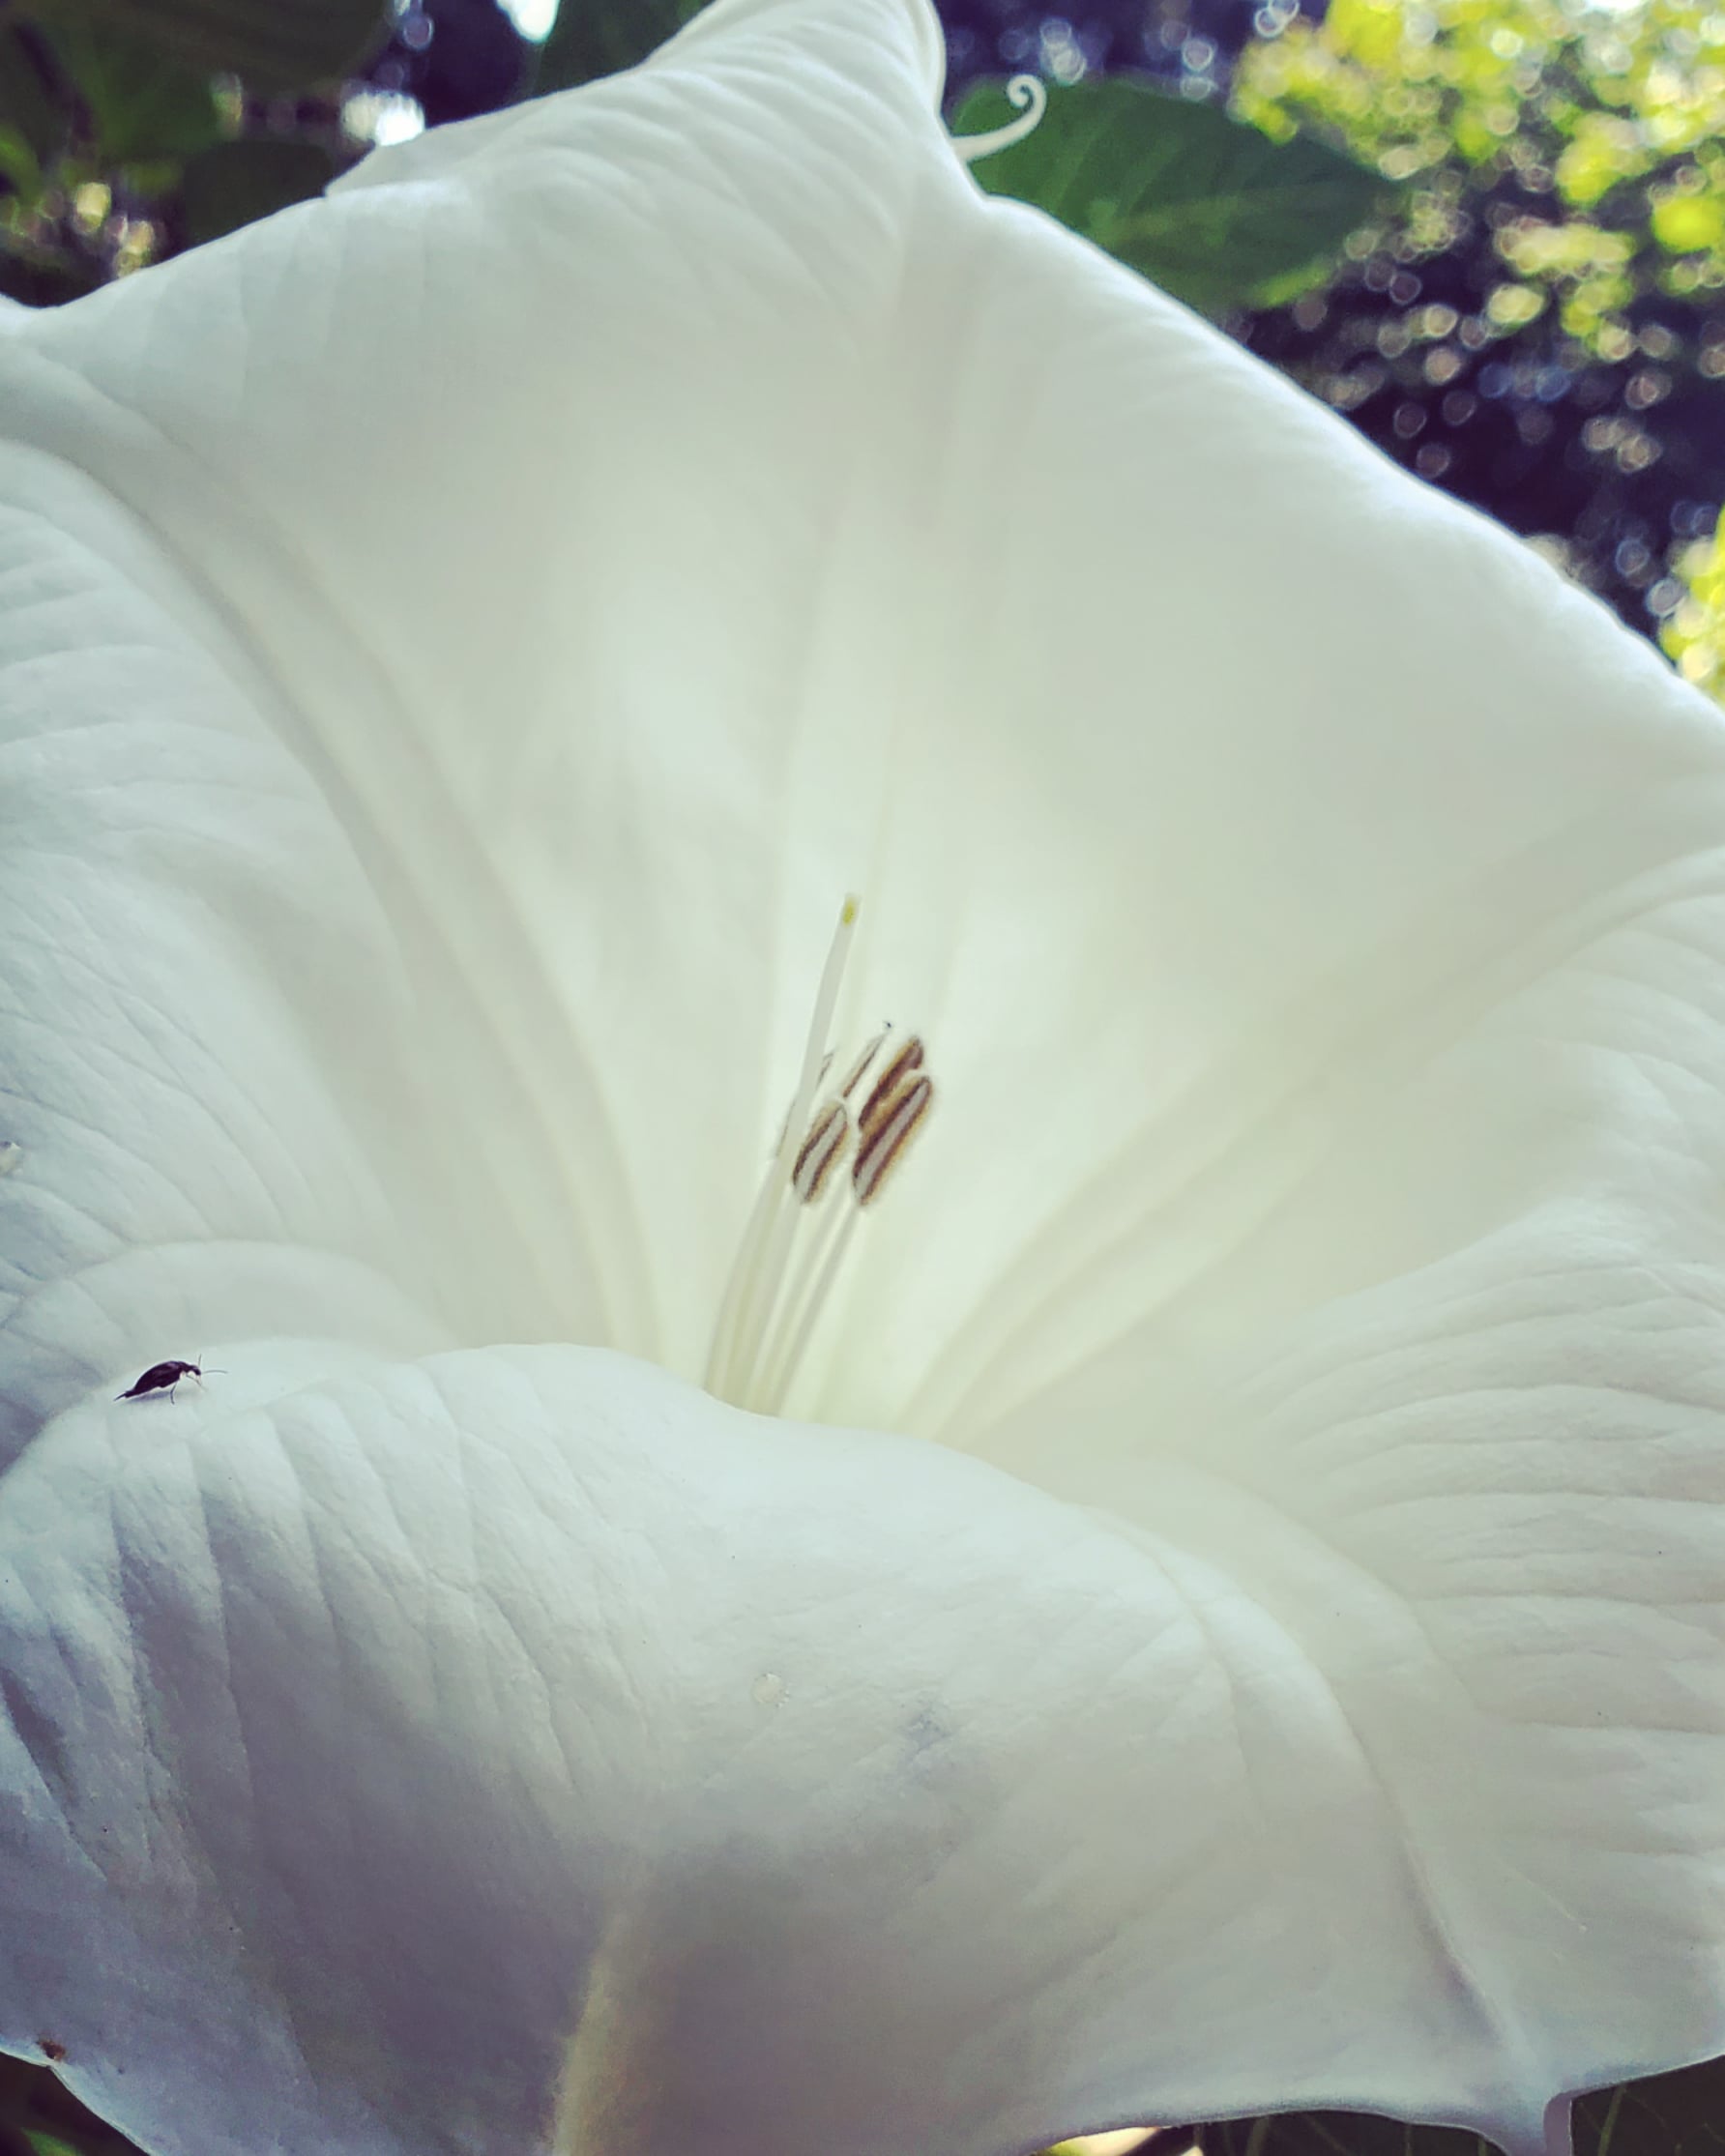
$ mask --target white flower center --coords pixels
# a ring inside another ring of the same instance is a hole
[[[933,1105],[921,1038],[885,1026],[850,1057],[837,1087],[823,1091],[834,1062],[830,1036],[861,900],[847,895],[817,991],[798,1086],[762,1188],[747,1222],[723,1294],[704,1379],[705,1389],[741,1407],[767,1413],[779,1413],[852,1245],[856,1225],[885,1187]]]

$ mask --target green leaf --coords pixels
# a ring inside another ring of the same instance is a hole
[[[54,57],[89,114],[92,148],[101,163],[112,166],[132,160],[179,157],[197,150],[219,138],[220,122],[209,76],[127,35],[69,20],[44,32]]]
[[[339,168],[336,160],[317,144],[297,140],[251,138],[218,143],[190,160],[184,169],[181,199],[187,236],[194,244],[214,239],[297,202],[318,196]]]
[[[1027,139],[976,164],[976,176],[988,190],[1033,202],[1185,302],[1209,313],[1279,301],[1325,277],[1343,240],[1377,212],[1389,190],[1381,175],[1306,137],[1278,144],[1213,105],[1169,95],[1129,76],[1049,89],[1047,112]],[[953,119],[955,133],[992,130],[1014,116],[1001,86],[984,84],[972,91]]]
[[[33,197],[41,187],[41,170],[30,144],[19,130],[0,122],[0,179],[21,196]]]
[[[534,96],[567,88],[630,68],[646,58],[698,12],[706,0],[563,0],[553,26],[542,46],[528,87]]]
[[[15,27],[0,27],[0,123],[22,139],[38,162],[47,160],[65,144],[71,119],[56,96],[46,57],[30,34]]]
[[[232,73],[259,91],[299,89],[353,73],[386,33],[382,0],[20,0],[19,11],[57,28],[73,24],[130,37],[195,71]]]
[[[8,2156],[21,2156],[25,2148],[37,2156],[134,2156],[134,2145],[80,2104],[68,2088],[44,2069],[16,2059],[0,2059],[0,2149]]]

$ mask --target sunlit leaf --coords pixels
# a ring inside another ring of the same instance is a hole
[[[1725,702],[1725,520],[1723,516],[1713,534],[1686,549],[1677,564],[1689,588],[1680,604],[1662,626],[1661,642],[1685,678]]]
[[[1176,98],[1131,78],[1120,76],[1050,89],[1047,112],[1028,139],[976,165],[977,175],[989,190],[1035,203],[1184,301],[1209,312],[1276,300],[1322,277],[1344,238],[1370,218],[1388,190],[1382,176],[1309,139],[1277,144],[1211,104]],[[954,117],[954,131],[966,134],[999,126],[1013,115],[1002,86],[988,83],[971,92]]]
[[[1653,199],[1650,219],[1652,233],[1660,246],[1670,252],[1725,252],[1725,193],[1715,192],[1699,194],[1672,192]]]

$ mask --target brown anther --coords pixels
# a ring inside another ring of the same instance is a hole
[[[848,1101],[865,1075],[892,1031],[891,1026],[884,1026],[867,1042],[854,1061],[838,1091],[840,1098]]]
[[[813,1204],[820,1196],[844,1151],[849,1135],[849,1117],[841,1102],[833,1099],[818,1111],[794,1163],[791,1187],[804,1205]]]
[[[907,1037],[888,1063],[880,1077],[869,1091],[858,1119],[860,1146],[868,1140],[883,1118],[890,1110],[905,1080],[921,1067],[924,1058],[923,1044],[920,1036],[914,1034]]]
[[[778,1129],[777,1136],[768,1157],[775,1160],[781,1154],[789,1134],[790,1118],[795,1106],[794,1098],[787,1108]],[[817,1088],[825,1082],[833,1061],[833,1052],[828,1051],[822,1059],[817,1079]]]
[[[853,1188],[859,1207],[867,1207],[876,1196],[929,1111],[933,1093],[932,1081],[924,1075],[912,1078],[880,1105],[872,1123],[860,1126],[858,1152],[852,1168]],[[921,1042],[914,1042],[918,1063],[921,1056]],[[875,1106],[875,1096],[871,1095],[870,1108]]]

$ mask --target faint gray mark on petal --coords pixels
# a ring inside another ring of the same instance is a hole
[[[903,1733],[909,1760],[921,1763],[926,1756],[949,1742],[954,1734],[950,1726],[933,1705],[924,1704],[907,1720]]]

